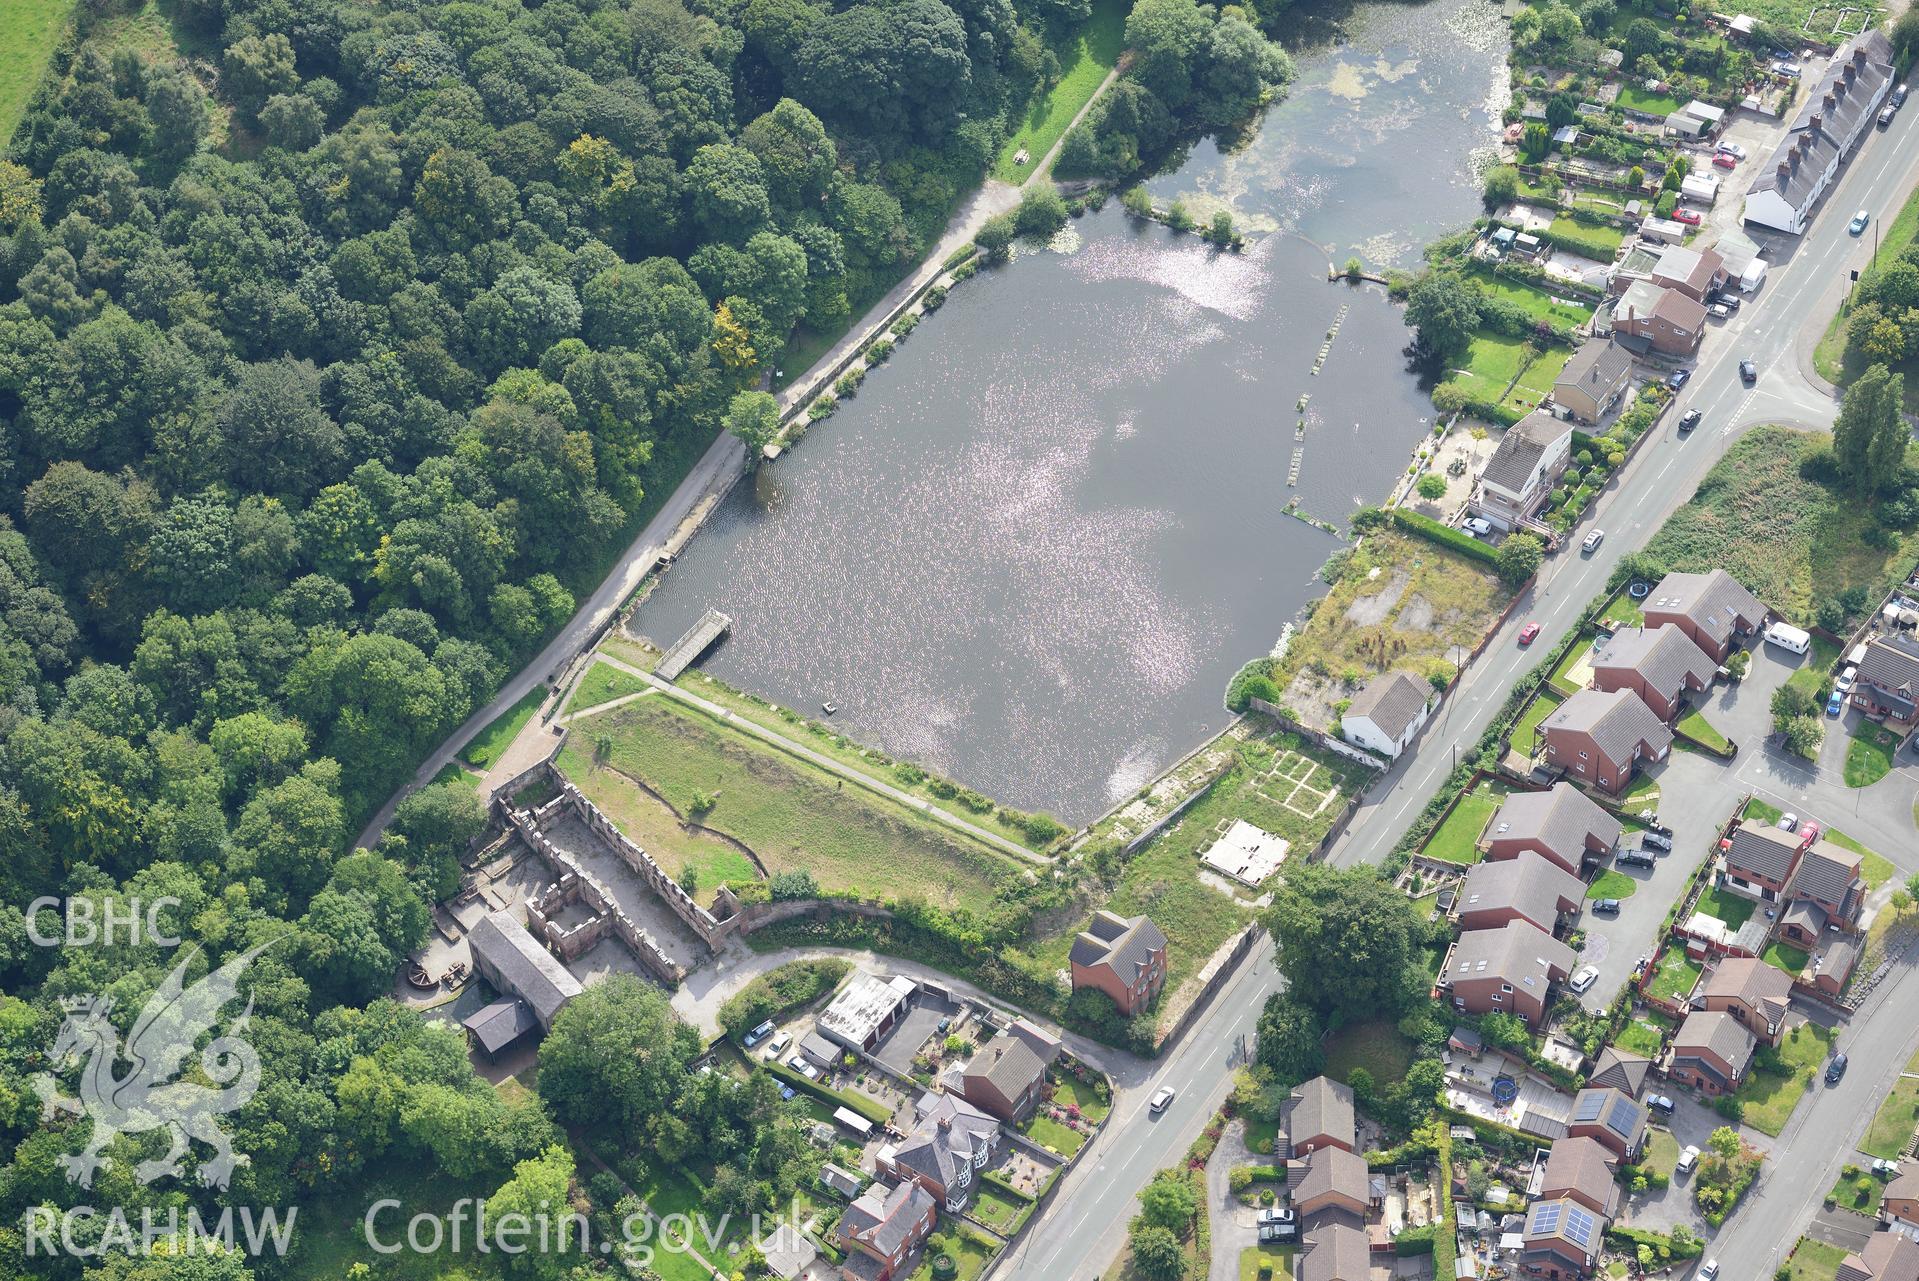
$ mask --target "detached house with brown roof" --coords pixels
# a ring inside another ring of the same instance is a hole
[[[957,1092],[971,1104],[1002,1121],[1017,1122],[1029,1114],[1045,1090],[1046,1064],[1025,1041],[1009,1032],[1001,1032],[982,1046],[964,1066],[955,1070]]]
[[[1771,825],[1742,819],[1735,827],[1724,849],[1725,881],[1728,888],[1767,903],[1779,902],[1795,873],[1802,853],[1800,837]]]
[[[835,1236],[847,1256],[840,1272],[845,1281],[889,1281],[907,1275],[902,1269],[910,1257],[931,1235],[937,1219],[938,1206],[934,1198],[915,1182],[903,1181],[890,1187],[876,1182],[844,1209],[835,1228]]]
[[[1463,930],[1496,928],[1514,920],[1523,920],[1553,935],[1566,915],[1576,913],[1584,901],[1585,883],[1569,871],[1535,852],[1526,851],[1511,859],[1477,863],[1468,870],[1456,902],[1456,918]]]
[[[1809,949],[1815,948],[1830,932],[1852,933],[1858,929],[1867,889],[1862,877],[1863,855],[1818,838],[1803,852],[1786,893],[1786,907],[1779,920],[1779,934],[1794,945]]]
[[[1536,513],[1571,459],[1572,424],[1537,408],[1508,428],[1484,468],[1471,508],[1501,529],[1509,530]]]
[[[1898,1162],[1898,1173],[1884,1188],[1882,1207],[1887,1217],[1914,1226],[1919,1226],[1919,1162],[1908,1159]]]
[[[1544,720],[1541,726],[1545,763],[1611,794],[1623,791],[1642,765],[1665,760],[1674,738],[1670,729],[1635,693],[1625,690],[1610,693],[1589,689],[1574,694]]]
[[[1785,1017],[1790,1007],[1792,978],[1782,970],[1758,958],[1731,957],[1720,963],[1707,977],[1702,986],[1701,996],[1705,1010],[1730,1014],[1758,1041],[1777,1048],[1785,1030]]]
[[[1723,257],[1713,249],[1698,250],[1679,246],[1669,246],[1662,253],[1649,278],[1653,284],[1679,292],[1689,298],[1702,303],[1726,280]]]
[[[1688,1016],[1675,1035],[1670,1051],[1671,1057],[1668,1073],[1673,1078],[1713,1095],[1734,1091],[1743,1082],[1755,1048],[1754,1036],[1736,1019],[1724,1011],[1695,1011]]]
[[[1353,1093],[1349,1087],[1321,1075],[1302,1083],[1291,1092],[1285,1128],[1291,1154],[1296,1157],[1308,1155],[1322,1148],[1332,1147],[1353,1153],[1357,1144]]]
[[[1542,1176],[1539,1200],[1574,1200],[1598,1214],[1611,1217],[1616,1210],[1620,1195],[1620,1187],[1615,1178],[1615,1154],[1591,1137],[1569,1137],[1558,1138],[1552,1143]]]
[[[1594,339],[1582,345],[1567,362],[1553,385],[1552,400],[1583,422],[1596,425],[1619,402],[1631,385],[1632,359],[1630,353],[1613,341]]]
[[[1723,664],[1740,640],[1753,634],[1764,624],[1771,613],[1759,599],[1723,570],[1716,569],[1706,573],[1669,573],[1654,587],[1642,603],[1643,624],[1650,629],[1669,624],[1680,628],[1718,664]]]
[[[1572,1137],[1590,1139],[1605,1147],[1621,1160],[1633,1161],[1643,1145],[1649,1121],[1647,1108],[1627,1093],[1615,1088],[1590,1086],[1577,1094],[1569,1121],[1568,1132]]]
[[[1391,671],[1373,677],[1351,702],[1341,717],[1340,731],[1343,739],[1394,760],[1408,746],[1429,718],[1436,692],[1430,682],[1403,671]]]
[[[1096,911],[1087,929],[1077,935],[1069,953],[1072,987],[1075,992],[1089,988],[1107,993],[1124,1016],[1131,1017],[1149,1006],[1160,991],[1166,978],[1167,938],[1146,915],[1126,919],[1106,910]]]
[[[1324,1147],[1313,1152],[1305,1159],[1303,1175],[1296,1170],[1289,1178],[1294,1207],[1302,1218],[1331,1210],[1343,1211],[1358,1217],[1362,1222],[1370,1204],[1371,1186],[1367,1164],[1363,1157],[1336,1147]]]
[[[1436,982],[1441,994],[1450,998],[1456,1009],[1468,1013],[1506,1012],[1518,1015],[1530,1027],[1538,1027],[1548,1005],[1551,983],[1567,979],[1576,959],[1570,947],[1525,921],[1513,921],[1500,928],[1465,932],[1452,944]]]
[[[1902,1232],[1880,1231],[1872,1234],[1863,1248],[1856,1253],[1847,1255],[1838,1267],[1835,1281],[1919,1281],[1919,1241]]]
[[[1368,1236],[1361,1228],[1338,1221],[1304,1233],[1305,1251],[1297,1257],[1296,1277],[1300,1281],[1369,1281],[1371,1274],[1371,1257]]]
[[[1571,1281],[1591,1275],[1603,1248],[1609,1218],[1572,1199],[1537,1200],[1526,1211],[1519,1265],[1524,1273],[1550,1281]]]
[[[1588,1082],[1589,1086],[1598,1087],[1602,1086],[1617,1089],[1635,1098],[1639,1097],[1651,1068],[1651,1060],[1642,1055],[1613,1046],[1607,1046],[1601,1051]]]
[[[882,1176],[915,1182],[951,1212],[960,1213],[970,1200],[977,1178],[997,1147],[1002,1134],[998,1121],[954,1093],[927,1091],[916,1101],[914,1125],[906,1136],[883,1146],[876,1156],[876,1168]]]
[[[1536,853],[1577,876],[1584,861],[1601,859],[1613,848],[1622,831],[1619,821],[1571,784],[1560,782],[1547,791],[1513,793],[1506,798],[1486,831],[1486,859],[1496,861],[1515,858],[1526,852]]]
[[[1850,695],[1851,703],[1867,716],[1885,721],[1890,727],[1906,730],[1919,722],[1919,642],[1907,636],[1877,636],[1867,642],[1865,652],[1857,666],[1855,682]]]
[[[1675,290],[1663,288],[1649,280],[1633,283],[1614,304],[1612,320],[1614,332],[1643,342],[1653,350],[1663,354],[1686,357],[1696,353],[1706,328],[1707,310],[1703,304]]]
[[[1618,629],[1591,658],[1593,688],[1608,693],[1626,690],[1636,694],[1661,720],[1671,724],[1680,714],[1684,697],[1711,689],[1717,664],[1679,628],[1667,625],[1649,629],[1629,627]]]

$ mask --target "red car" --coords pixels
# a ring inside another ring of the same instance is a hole
[[[1696,226],[1702,224],[1702,216],[1698,211],[1688,208],[1676,208],[1672,216],[1675,221],[1687,225]]]
[[[1530,645],[1540,633],[1541,625],[1536,621],[1531,621],[1524,625],[1518,635],[1518,642],[1522,647]]]
[[[1719,152],[1714,155],[1712,162],[1714,166],[1730,170],[1737,167],[1738,158],[1726,152]]]

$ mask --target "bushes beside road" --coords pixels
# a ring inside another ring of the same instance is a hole
[[[721,1028],[730,1036],[740,1038],[749,1030],[770,1019],[775,1019],[809,1004],[834,989],[851,969],[850,962],[836,958],[819,958],[790,962],[755,978],[741,991],[722,1004],[718,1017]]]

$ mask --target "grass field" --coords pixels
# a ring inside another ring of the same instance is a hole
[[[1656,1014],[1647,1014],[1633,1019],[1626,1024],[1614,1041],[1619,1048],[1649,1057],[1657,1057],[1663,1042],[1663,1032],[1669,1029],[1665,1018]]]
[[[629,694],[639,693],[649,688],[646,682],[605,662],[594,662],[580,682],[568,707],[569,712],[584,711]]]
[[[1599,899],[1603,898],[1624,899],[1633,895],[1636,891],[1638,882],[1622,873],[1612,869],[1608,869],[1595,879],[1589,887],[1585,896],[1589,899]]]
[[[1549,228],[1550,233],[1569,249],[1601,262],[1610,261],[1616,256],[1624,238],[1624,232],[1615,227],[1582,223],[1563,213],[1554,219]]]
[[[992,1253],[975,1231],[963,1234],[952,1231],[952,1224],[942,1219],[939,1229],[948,1243],[948,1249],[957,1267],[957,1281],[973,1281],[982,1273],[992,1257]],[[932,1281],[932,1252],[922,1254],[920,1263],[909,1281]]]
[[[479,770],[485,771],[501,756],[537,711],[547,692],[544,686],[537,686],[479,732],[460,754],[460,759]]]
[[[1051,90],[1037,103],[1000,151],[992,176],[1015,185],[1025,182],[1113,69],[1123,48],[1125,19],[1130,8],[1129,0],[1096,0],[1090,16],[1063,50],[1056,50],[1061,68],[1060,78]],[[1030,154],[1027,165],[1014,165],[1013,158],[1022,148]]]
[[[1893,768],[1893,753],[1899,742],[1899,737],[1881,726],[1866,722],[1860,725],[1860,732],[1850,740],[1844,770],[1844,780],[1848,787],[1859,788],[1868,786],[1885,777]]]
[[[1915,1054],[1876,1111],[1860,1148],[1873,1157],[1892,1159],[1898,1157],[1919,1123],[1919,1074],[1919,1054]]]
[[[1862,855],[1860,876],[1869,889],[1876,889],[1893,876],[1896,870],[1890,861],[1840,830],[1828,828],[1823,839]]]
[[[1536,407],[1550,392],[1555,379],[1572,353],[1568,348],[1547,347],[1528,362],[1529,342],[1524,339],[1509,338],[1483,330],[1476,333],[1468,349],[1466,366],[1450,375],[1445,381],[1463,386],[1471,398],[1491,404],[1502,404],[1521,413]]]
[[[1347,1025],[1332,1033],[1326,1041],[1324,1074],[1345,1084],[1355,1069],[1364,1068],[1378,1084],[1402,1079],[1413,1060],[1414,1046],[1391,1021],[1374,1020]]]
[[[58,43],[73,0],[8,0],[0,6],[0,48],[7,52],[0,60],[0,145],[10,140],[20,123],[31,96],[40,83],[53,50]]]
[[[1542,687],[1537,698],[1530,703],[1514,726],[1511,739],[1512,748],[1530,757],[1539,745],[1537,741],[1539,727],[1563,701],[1548,687]]]
[[[989,1184],[982,1183],[975,1196],[971,1209],[971,1215],[981,1223],[1003,1235],[1012,1233],[1032,1210],[1032,1203],[1020,1201]]]
[[[1697,910],[1721,920],[1730,931],[1736,931],[1752,916],[1756,905],[1752,899],[1714,887],[1706,890],[1698,900]]]
[[[1596,649],[1592,643],[1593,636],[1587,635],[1584,643],[1571,646],[1556,666],[1549,680],[1553,688],[1562,694],[1569,696],[1585,687],[1591,676],[1591,658]]]
[[[1679,110],[1684,104],[1669,95],[1645,90],[1638,85],[1629,83],[1622,86],[1618,95],[1617,102],[1620,107],[1662,117]]]
[[[1703,968],[1688,958],[1682,948],[1672,947],[1667,950],[1659,961],[1655,976],[1646,990],[1652,995],[1670,1002],[1683,1002],[1696,984]]]
[[[1804,1096],[1828,1055],[1833,1035],[1831,1031],[1809,1023],[1794,1029],[1781,1043],[1777,1054],[1784,1071],[1762,1068],[1757,1057],[1745,1084],[1736,1092],[1743,1107],[1742,1122],[1774,1137],[1780,1134],[1800,1098]]]
[[[1294,1274],[1293,1269],[1294,1250],[1289,1248],[1272,1248],[1253,1246],[1242,1249],[1238,1265],[1238,1281],[1291,1281]]]
[[[837,779],[828,773],[661,696],[634,701],[596,718],[571,737],[559,760],[561,769],[597,804],[637,793],[621,773],[642,780],[684,816],[703,798],[714,802],[700,821],[752,848],[771,874],[790,869],[810,869],[822,887],[886,898],[918,896],[943,905],[985,909],[999,879],[1013,871],[1010,860],[895,802]],[[631,805],[607,809],[616,822],[625,822]],[[601,768],[594,754],[601,753],[612,769]]]
[[[1802,625],[1815,621],[1819,605],[1858,585],[1874,600],[1919,557],[1919,533],[1902,534],[1890,548],[1874,548],[1864,537],[1875,524],[1872,514],[1851,495],[1839,494],[1799,475],[1799,461],[1810,450],[1827,444],[1827,436],[1761,426],[1739,441],[1712,469],[1694,496],[1667,521],[1647,546],[1647,553],[1675,570],[1702,571],[1722,566],[1767,603]]]
[[[1784,941],[1774,941],[1762,953],[1762,959],[1769,964],[1796,977],[1803,970],[1809,959],[1809,953]]]
[[[1580,325],[1592,315],[1592,308],[1570,301],[1558,301],[1547,291],[1529,283],[1508,279],[1495,275],[1490,268],[1476,263],[1471,275],[1476,284],[1489,295],[1514,304],[1536,319],[1560,325]]]
[[[1730,751],[1730,741],[1707,720],[1699,709],[1694,706],[1677,723],[1678,730],[1708,747],[1724,753]]]
[[[1827,380],[1843,386],[1857,377],[1870,364],[1866,359],[1848,349],[1846,327],[1849,311],[1844,305],[1832,317],[1815,350],[1814,361],[1817,372]],[[1919,190],[1915,190],[1896,216],[1880,227],[1877,263],[1893,262],[1919,233]],[[1905,361],[1894,367],[1907,374],[1907,383],[1912,383],[1919,372],[1919,362]],[[1909,386],[1907,392],[1908,408],[1912,405],[1919,390]],[[1861,284],[1872,276],[1873,268],[1862,271]]]
[[[1796,1245],[1787,1266],[1788,1281],[1833,1281],[1847,1253],[1845,1249],[1814,1240],[1803,1236]]]
[[[1444,820],[1433,832],[1427,844],[1420,852],[1429,857],[1451,863],[1469,865],[1479,861],[1481,855],[1476,847],[1476,840],[1504,799],[1505,791],[1483,781],[1478,787],[1462,796]]]
[[[1071,1158],[1085,1143],[1088,1137],[1079,1131],[1044,1116],[1035,1115],[1022,1132],[1029,1138],[1061,1156]]]

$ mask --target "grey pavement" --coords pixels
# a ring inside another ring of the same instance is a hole
[[[1230,1187],[1230,1173],[1233,1166],[1270,1161],[1265,1157],[1255,1157],[1244,1143],[1244,1123],[1236,1119],[1227,1125],[1207,1169],[1205,1210],[1211,1217],[1211,1255],[1209,1281],[1239,1281],[1239,1256],[1247,1248],[1257,1244],[1257,1223],[1254,1210],[1241,1206]]]

